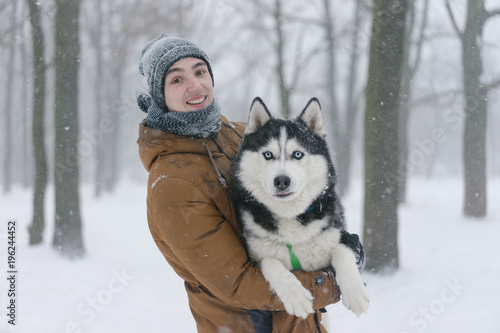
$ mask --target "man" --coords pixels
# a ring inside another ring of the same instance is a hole
[[[207,55],[194,44],[184,39],[162,34],[147,44],[143,50],[140,62],[140,71],[148,81],[149,95],[138,94],[138,105],[147,115],[140,127],[138,140],[140,157],[149,175],[147,201],[147,212],[149,227],[155,242],[166,259],[180,277],[184,279],[191,310],[199,332],[301,332],[327,332],[320,324],[321,316],[319,309],[339,301],[340,293],[333,273],[329,270],[310,272],[298,271],[293,273],[314,296],[314,307],[317,311],[304,320],[286,313],[282,303],[270,290],[258,267],[248,260],[242,235],[228,192],[232,184],[231,175],[232,160],[237,153],[244,129],[244,124],[230,122],[220,114],[220,108],[214,96],[212,70]],[[261,314],[261,309],[274,311],[271,320]]]

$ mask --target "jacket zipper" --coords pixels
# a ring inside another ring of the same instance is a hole
[[[205,148],[206,149],[213,167],[214,167],[217,177],[226,195],[229,195],[230,189],[225,179],[222,175],[219,169],[216,164],[209,146],[207,142],[205,141],[204,140],[203,144]]]
[[[222,175],[214,160],[213,155],[209,146],[207,142],[205,141],[204,140],[203,144],[209,156],[209,158],[214,168],[217,175],[218,180],[226,194],[229,195],[230,189],[225,179]],[[243,135],[240,134],[234,127],[234,126],[227,122],[223,121],[222,120],[222,124],[232,130],[238,137],[243,138]],[[214,140],[215,144],[219,147],[219,150],[221,150],[220,147],[216,141],[217,140]],[[227,156],[224,151],[220,151],[223,153]]]

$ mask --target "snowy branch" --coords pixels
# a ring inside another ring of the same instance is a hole
[[[452,97],[463,94],[464,91],[461,87],[456,89],[451,89],[421,97],[421,98],[415,100],[411,102],[412,107],[426,104],[430,103],[435,102],[443,98]],[[500,78],[496,80],[486,84],[482,84],[481,90],[485,90],[487,93],[494,89],[500,87]]]
[[[494,89],[500,87],[500,79],[496,79],[498,80],[491,82],[488,84],[486,84],[483,86],[486,91],[489,92]]]
[[[409,69],[412,77],[415,73],[420,63],[423,46],[423,43],[425,39],[425,29],[427,25],[428,16],[429,0],[425,0],[424,4],[423,15],[423,19],[420,27],[418,40],[417,41],[415,60],[413,66]]]
[[[451,7],[449,3],[449,0],[446,0],[446,8],[451,21],[455,31],[460,38],[461,39],[463,39],[463,32],[461,32],[458,26],[454,15],[452,11]]]
[[[500,8],[490,11],[487,13],[487,17],[488,19],[494,16],[499,15],[500,15]]]
[[[463,94],[463,89],[461,88],[457,88],[459,89],[452,89],[425,96],[422,97],[411,102],[410,105],[413,107],[430,103],[435,102],[443,98],[450,97],[454,97],[452,96]]]

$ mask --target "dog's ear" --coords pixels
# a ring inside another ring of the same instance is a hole
[[[304,109],[299,117],[310,129],[313,132],[319,136],[324,137],[326,136],[326,131],[324,127],[322,115],[321,110],[321,106],[317,98],[312,98]]]
[[[250,110],[249,117],[246,128],[244,133],[245,135],[253,133],[267,123],[272,117],[272,116],[265,105],[260,97],[256,97],[253,101]]]

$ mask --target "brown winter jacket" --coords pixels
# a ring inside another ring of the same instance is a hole
[[[147,214],[150,231],[159,249],[179,276],[184,279],[191,310],[197,324],[198,332],[256,332],[247,309],[270,310],[281,310],[273,312],[273,332],[289,332],[296,333],[317,332],[314,313],[305,320],[287,314],[278,298],[269,290],[269,286],[258,268],[248,259],[244,246],[244,240],[230,198],[219,181],[214,163],[230,187],[232,158],[236,155],[244,127],[243,123],[230,123],[222,116],[223,125],[217,136],[205,139],[190,138],[148,128],[144,123],[140,125],[138,143],[141,160],[149,175],[147,198]],[[314,296],[314,309],[320,309],[339,300],[339,290],[333,274],[321,271],[311,272],[293,272],[302,283]],[[314,282],[319,274],[325,281],[320,287]],[[318,310],[316,316],[321,317]]]

